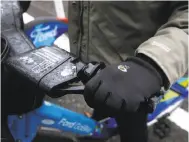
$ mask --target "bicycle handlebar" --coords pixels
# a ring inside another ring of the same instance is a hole
[[[49,97],[55,98],[63,96],[67,94],[84,94],[84,85],[77,84],[73,84],[81,81],[84,84],[85,84],[95,75],[102,69],[106,66],[104,63],[93,62],[86,64],[80,61],[80,60],[69,53],[59,48],[55,47],[44,47],[46,48],[41,48],[33,50],[15,57],[8,58],[7,64],[10,69],[20,77],[20,80],[24,80],[28,82],[32,85],[37,87],[37,88],[46,93]],[[155,102],[153,99],[149,98],[147,101],[149,111],[153,111]]]
[[[61,97],[67,93],[71,94],[76,93],[78,94],[83,93],[84,86],[74,86],[72,84],[80,81],[84,84],[90,80],[99,70],[105,67],[105,64],[101,63],[93,62],[86,64],[81,61],[73,55],[69,53],[64,50],[54,46],[55,47],[46,47],[37,49],[9,58],[6,63],[10,70],[14,73],[18,74],[21,80],[25,80],[32,85],[38,86],[36,87],[41,90],[51,97]]]

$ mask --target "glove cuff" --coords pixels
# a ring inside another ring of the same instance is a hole
[[[159,70],[161,69],[157,69],[159,68],[155,66],[157,66],[155,62],[154,63],[149,61],[150,59],[149,60],[139,57],[130,57],[125,60],[128,62],[133,62],[141,66],[142,66],[148,70],[153,74],[155,75],[153,76],[156,76],[160,83],[161,88],[164,84],[163,80],[163,76],[162,76],[160,71]]]

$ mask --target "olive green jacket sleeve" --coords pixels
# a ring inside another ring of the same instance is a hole
[[[166,23],[160,27],[154,36],[143,43],[142,43],[136,51],[136,55],[137,54],[141,53],[149,57],[159,65],[159,66],[163,71],[167,77],[168,80],[165,85],[166,89],[168,87],[178,79],[183,76],[186,72],[188,68],[188,2],[182,2],[176,1],[178,2],[172,2],[171,5],[172,11],[171,15]]]

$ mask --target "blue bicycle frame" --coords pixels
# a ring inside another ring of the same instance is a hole
[[[58,129],[58,130],[63,131],[74,133],[79,135],[80,136],[88,136],[96,138],[103,138],[102,129],[116,128],[117,126],[116,122],[114,118],[110,118],[106,119],[103,121],[98,122],[82,114],[77,113],[46,101],[44,101],[41,107],[33,111],[26,114],[20,116],[16,115],[9,116],[8,119],[8,125],[11,132],[15,140],[19,140],[23,142],[30,142],[33,140],[37,133],[39,127],[46,127]],[[164,112],[171,106],[178,102],[181,102],[188,97],[188,92],[187,88],[180,85],[183,81],[188,82],[188,78],[181,78],[178,82],[174,84],[171,88],[164,96],[164,98],[160,98],[160,101],[157,106],[154,112],[148,116],[148,122],[151,122]]]

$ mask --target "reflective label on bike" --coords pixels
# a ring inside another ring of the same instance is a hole
[[[189,81],[187,77],[182,77],[184,78],[181,78],[176,82],[185,88],[189,87],[188,86],[188,83]]]
[[[43,48],[41,52],[37,52],[31,53],[42,60],[41,61],[40,63],[39,63],[31,69],[33,72],[38,73],[43,72],[48,69],[54,66],[54,65],[59,63],[62,59],[62,57],[54,54],[55,53],[50,52],[44,48]]]
[[[34,73],[36,74],[43,75],[43,73],[47,71],[57,65],[64,60],[67,59],[68,56],[61,56],[60,51],[57,51],[53,50],[53,52],[51,52],[52,48],[48,47],[48,49],[46,48],[42,48],[38,50],[36,50],[32,52],[26,56],[24,56],[20,57],[20,60],[22,60],[26,67]]]
[[[59,36],[68,31],[68,25],[62,22],[56,21],[52,22],[48,22],[41,24],[36,25],[30,29],[26,31],[26,33],[27,35],[36,47],[37,48],[44,46],[52,46],[54,42]]]
[[[163,102],[168,101],[179,96],[179,94],[171,90],[169,90],[163,97],[160,102]]]

